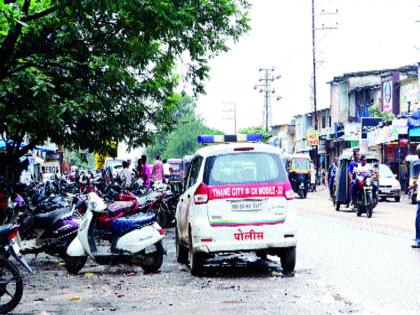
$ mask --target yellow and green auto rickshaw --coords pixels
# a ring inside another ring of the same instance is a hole
[[[289,180],[293,188],[294,192],[298,194],[301,199],[306,198],[309,188],[310,179],[311,171],[311,160],[309,156],[305,154],[292,154],[284,157],[285,162],[288,173]]]
[[[413,162],[417,161],[419,156],[410,154],[411,155],[407,155],[405,161],[407,165],[407,167],[409,171],[409,187],[413,187],[414,188],[410,188],[408,192],[409,196],[409,201],[410,199],[412,204],[416,204],[417,200],[417,191],[418,189],[417,184],[417,180],[414,176],[414,173]]]

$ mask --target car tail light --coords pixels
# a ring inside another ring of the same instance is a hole
[[[201,239],[201,242],[212,242],[213,241],[212,238],[205,238]]]
[[[208,201],[208,190],[207,186],[203,183],[201,183],[198,187],[194,194],[194,200],[195,204],[206,204]]]
[[[8,235],[8,239],[11,240],[17,237],[18,230],[15,230],[15,231]]]
[[[291,189],[287,190],[286,190],[285,194],[285,198],[288,200],[290,200],[294,199],[294,191]]]

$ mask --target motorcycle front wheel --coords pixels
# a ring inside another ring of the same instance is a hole
[[[62,257],[65,263],[65,266],[68,272],[69,273],[75,275],[83,268],[86,263],[87,259],[87,256],[70,256],[66,254],[65,253]]]
[[[23,293],[23,282],[19,271],[9,260],[3,259],[0,262],[0,313],[4,314],[9,312],[13,310],[19,303],[22,297]]]
[[[161,267],[163,263],[163,259],[164,251],[163,246],[161,241],[155,244],[156,248],[155,252],[149,254],[145,254],[145,258],[143,262],[141,263],[141,267],[145,273],[154,273],[158,271]]]

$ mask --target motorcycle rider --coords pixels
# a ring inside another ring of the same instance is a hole
[[[363,155],[361,158],[361,163],[359,163],[353,170],[354,175],[355,173],[355,178],[353,182],[353,190],[352,194],[353,204],[356,202],[357,198],[357,194],[359,190],[359,181],[363,181],[364,177],[367,175],[371,175],[372,171],[372,167],[369,165],[367,163],[366,157]]]
[[[354,150],[353,153],[353,159],[350,163],[348,169],[350,186],[350,192],[351,204],[354,205],[356,199],[355,186],[356,185],[355,181],[356,177],[354,173],[354,170],[357,164],[360,163],[359,158],[358,151]]]

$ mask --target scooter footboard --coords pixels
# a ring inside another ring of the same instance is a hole
[[[136,229],[124,235],[119,238],[116,244],[116,249],[120,250],[134,254],[139,252],[163,239],[164,235],[160,233],[161,229],[158,224],[152,224],[154,225],[147,226],[140,229]]]

